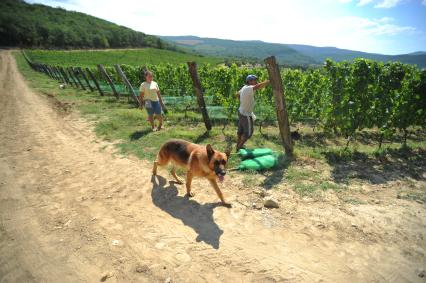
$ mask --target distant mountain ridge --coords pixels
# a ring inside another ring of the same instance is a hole
[[[421,68],[426,68],[426,51],[420,51],[408,54],[394,55],[387,55],[342,49],[334,47],[319,47],[307,45],[270,43],[261,41],[240,41],[211,38],[204,38],[193,36],[161,36],[162,39],[175,43],[179,46],[191,49],[201,54],[226,57],[231,57],[250,58],[260,60],[272,55],[276,56],[278,60],[281,64],[292,65],[318,65],[323,63],[325,59],[330,58],[335,61],[352,60],[356,58],[363,58],[386,62],[389,61],[398,61],[409,64],[415,64]]]

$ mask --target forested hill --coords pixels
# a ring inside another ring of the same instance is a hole
[[[69,11],[59,8],[53,8],[48,6],[37,4],[29,4],[23,1],[17,0],[0,0],[0,46],[17,46],[26,47],[59,48],[63,49],[70,48],[114,48],[137,47],[151,47],[165,49],[175,49],[172,44],[167,43],[155,36],[149,35],[82,13]]]
[[[201,54],[225,57],[230,56],[237,57],[242,56],[256,59],[261,62],[262,59],[271,55],[275,55],[281,64],[298,65],[322,65],[326,58],[330,58],[335,61],[350,61],[356,58],[365,58],[384,62],[393,61],[398,61],[409,64],[415,64],[421,68],[426,68],[426,52],[417,52],[409,54],[391,55],[376,54],[336,48],[334,47],[319,47],[306,45],[270,43],[261,41],[242,41],[228,40],[213,38],[204,38],[193,36],[162,36],[162,38],[183,47],[197,52]]]

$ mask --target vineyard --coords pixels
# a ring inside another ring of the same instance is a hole
[[[43,1],[3,0],[0,6],[0,200],[0,282],[162,282],[166,283],[279,282],[426,282],[426,49],[426,27],[421,24],[426,12],[426,1],[284,1],[253,5],[247,1],[207,3],[203,5],[175,2],[142,3],[107,1]],[[250,7],[256,18],[253,24],[234,20]],[[151,72],[160,92],[144,83],[145,79],[151,82]],[[256,114],[245,117],[239,113],[240,103],[242,110]],[[257,76],[257,84],[250,80],[249,75]],[[158,95],[159,103],[150,102]]]
[[[73,66],[81,66],[96,67],[97,64],[103,64],[107,66],[111,66],[118,63],[134,66],[138,66],[142,62],[145,64],[162,64],[165,62],[175,64],[185,63],[189,61],[194,61],[199,64],[203,64],[207,63],[212,64],[218,64],[224,61],[222,58],[197,55],[192,53],[185,53],[174,51],[146,47],[148,48],[130,49],[100,50],[47,50],[29,49],[24,52],[35,62],[42,62],[50,65]]]
[[[349,143],[356,133],[365,129],[377,129],[379,133],[379,148],[385,138],[389,138],[398,131],[403,133],[405,144],[409,127],[426,126],[426,70],[421,70],[415,67],[396,62],[384,63],[357,58],[353,63],[346,62],[338,63],[327,60],[322,68],[304,70],[290,69],[283,69],[281,73],[291,125],[300,122],[311,125],[315,129],[345,137]],[[204,64],[199,66],[198,71],[207,106],[207,110],[211,119],[225,122],[225,126],[235,121],[238,104],[236,93],[241,87],[246,76],[252,73],[258,76],[260,81],[267,79],[266,69],[259,67],[254,68],[231,66],[215,66]],[[197,112],[197,105],[191,81],[186,64],[164,64],[140,66],[121,65],[121,68],[137,94],[144,69],[153,70],[155,79],[159,84],[166,104],[171,111],[180,112]],[[275,107],[271,88],[258,91],[256,95],[256,105],[255,112],[261,125],[265,123],[273,124],[276,119]],[[129,95],[114,67],[105,67],[118,93]],[[91,71],[105,93],[111,93],[111,89],[98,68],[90,67]]]
[[[383,137],[388,137],[398,130],[405,132],[411,126],[425,126],[426,118],[426,70],[420,70],[414,67],[398,63],[392,63],[384,64],[373,61],[359,59],[351,63],[336,63],[329,60],[325,62],[324,68],[305,71],[286,69],[281,73],[284,86],[290,122],[310,122],[313,126],[350,138],[362,129],[378,128]],[[235,94],[241,87],[246,76],[251,73],[257,74],[260,81],[267,79],[266,69],[260,68],[241,68],[234,65],[230,67],[214,67],[206,65],[199,68],[199,76],[208,101],[210,117],[225,118],[230,122],[234,119],[239,104]],[[145,66],[153,71],[165,95],[178,98],[191,97],[192,91],[191,81],[185,65],[172,66],[174,65],[156,66]],[[260,90],[256,95],[256,114],[261,122],[270,122],[275,120],[275,108],[271,88],[264,90]],[[133,85],[139,85],[142,68],[126,66],[121,66]],[[184,106],[182,102],[177,99],[169,104],[174,107]]]

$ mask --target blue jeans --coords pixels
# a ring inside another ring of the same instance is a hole
[[[157,115],[161,115],[162,111],[161,106],[159,101],[155,101],[147,100],[145,102],[145,107],[147,111],[149,116],[151,116],[155,114]]]

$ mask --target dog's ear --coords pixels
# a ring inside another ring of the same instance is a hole
[[[214,154],[214,151],[211,145],[209,143],[206,147],[208,160],[210,161]]]

